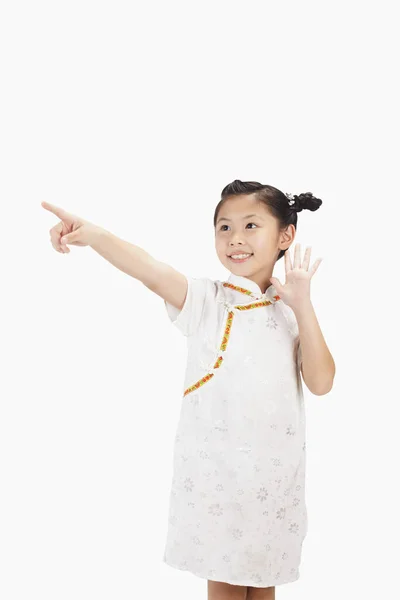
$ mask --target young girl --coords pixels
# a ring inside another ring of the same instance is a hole
[[[288,250],[295,237],[298,212],[304,209],[317,210],[322,202],[311,194],[287,195],[273,186],[236,180],[224,188],[214,214],[215,244],[218,257],[231,274],[226,281],[188,277],[152,257],[143,249],[120,239],[104,229],[45,202],[41,205],[62,220],[50,230],[52,246],[61,253],[70,253],[67,244],[91,247],[119,269],[135,278],[164,299],[168,317],[187,339],[188,353],[180,418],[175,439],[168,530],[164,558],[166,564],[207,579],[208,599],[273,600],[276,586],[298,580],[302,546],[307,530],[307,512],[305,502],[305,418],[301,374],[312,394],[323,395],[331,390],[335,373],[335,364],[322,335],[310,298],[310,282],[320,263],[320,258],[309,269],[311,248],[307,248],[302,262],[299,244],[295,246],[293,264]],[[272,275],[275,262],[285,256],[286,281],[284,285]]]

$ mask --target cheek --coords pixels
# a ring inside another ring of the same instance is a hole
[[[251,245],[254,250],[256,251],[260,251],[265,252],[272,251],[273,247],[273,241],[270,239],[271,238],[267,239],[263,236],[255,236],[251,241]]]
[[[217,240],[215,244],[215,247],[217,255],[221,258],[227,257],[226,256],[226,245],[223,241],[219,240]]]

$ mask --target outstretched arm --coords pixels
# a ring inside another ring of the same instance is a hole
[[[178,309],[182,309],[187,293],[187,280],[184,275],[169,265],[157,260],[142,248],[129,242],[125,241],[106,230],[101,230],[98,236],[90,245],[93,249],[121,271],[139,280],[148,288]]]
[[[61,208],[44,201],[41,206],[61,219],[59,223],[52,227],[50,231],[51,243],[56,251],[65,254],[69,254],[68,244],[79,246],[89,246],[115,266],[127,274],[141,281],[147,287],[172,305],[181,310],[186,298],[188,287],[188,282],[185,276],[168,265],[155,259],[143,249],[119,238],[110,232],[78,216],[68,212]]]

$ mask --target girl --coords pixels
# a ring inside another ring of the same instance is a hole
[[[304,209],[316,210],[323,203],[310,193],[290,196],[272,186],[236,180],[224,188],[214,215],[215,245],[218,258],[231,274],[226,281],[187,277],[149,255],[145,250],[122,240],[102,228],[45,202],[41,205],[62,220],[50,230],[52,246],[60,253],[70,253],[67,245],[90,246],[104,258],[163,298],[169,318],[187,339],[188,355],[180,417],[174,444],[173,475],[170,498],[168,530],[164,558],[166,564],[207,579],[208,600],[237,599],[275,599],[275,586],[298,580],[302,546],[307,530],[307,512],[305,502],[305,419],[301,374],[312,394],[323,395],[331,390],[335,373],[335,364],[322,335],[310,298],[310,282],[320,263],[320,258],[309,269],[311,248],[307,248],[302,262],[299,243],[295,247],[293,264],[288,250],[295,237],[298,212]],[[275,262],[285,256],[286,281],[284,285],[272,275]]]

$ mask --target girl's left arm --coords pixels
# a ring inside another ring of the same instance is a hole
[[[317,259],[313,266],[309,269],[311,252],[311,246],[307,247],[305,253],[303,261],[301,261],[301,244],[296,244],[294,252],[294,260],[292,265],[289,249],[285,251],[285,263],[286,281],[284,286],[276,277],[269,278],[276,288],[280,298],[294,311],[298,325],[301,350],[302,354],[302,372],[304,381],[311,392],[316,395],[324,395],[332,389],[335,372],[335,363],[326,344],[317,320],[310,296],[310,282],[323,258]]]
[[[306,300],[301,304],[293,308],[298,325],[300,342],[302,357],[302,363],[301,370],[304,381],[311,393],[318,395],[323,395],[328,393],[333,387],[333,382],[336,370],[334,360],[327,346],[320,327],[311,300]]]

